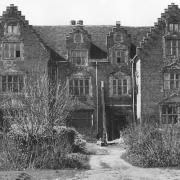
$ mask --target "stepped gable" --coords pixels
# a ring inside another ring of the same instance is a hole
[[[123,40],[123,44],[128,44],[131,39],[131,36],[127,31],[125,27],[122,27],[119,21],[118,20],[115,27],[114,25],[109,33],[108,32],[107,39],[107,45],[108,47],[106,48],[109,48],[115,45],[116,43],[116,45],[118,44],[119,46],[119,41],[118,43],[114,42],[113,38],[114,34],[122,33],[125,34],[126,38],[126,39],[125,43]]]
[[[7,7],[5,12],[4,10],[3,13],[1,17],[1,21],[4,22],[2,21],[9,19],[7,20],[12,19],[17,19],[22,20],[20,21],[27,25],[29,25],[29,21],[25,20],[25,15],[24,17],[21,13],[21,11],[18,11],[18,7],[16,6],[13,5],[15,4],[9,4],[11,5]]]
[[[11,5],[7,7],[0,18],[1,22],[2,25],[4,21],[11,19],[18,19],[24,25],[29,27],[31,31],[35,34],[42,46],[46,49],[57,59],[63,60],[64,62],[67,58],[66,43],[66,37],[69,33],[73,32],[73,26],[68,25],[56,26],[35,26],[29,25],[29,21],[24,18],[26,17],[22,15],[21,11],[18,10],[18,7],[13,4],[11,4]],[[88,25],[84,26],[84,30],[86,30],[91,37],[92,46],[91,51],[103,52],[104,56],[107,52],[107,46],[106,42],[107,36],[112,30],[114,26],[110,25]],[[123,28],[128,31],[126,32],[131,35],[132,39],[132,43],[137,44],[148,31],[149,27],[134,27],[120,26]]]
[[[67,58],[66,53],[67,55],[66,48],[66,35],[71,32],[73,31],[73,26],[67,25],[63,25],[59,26],[35,26],[33,27],[47,45],[53,49],[54,51],[65,59]],[[88,31],[88,34],[92,35],[91,36],[91,41],[93,45],[94,45],[101,50],[105,52],[107,52],[107,47],[106,42],[107,36],[111,31],[113,27],[112,25],[84,25],[84,29]],[[148,32],[149,28],[150,27],[133,27],[121,26],[126,29],[129,34],[131,34],[133,44],[138,45],[139,42],[142,38]]]
[[[156,36],[163,32],[163,33],[165,32],[165,28],[167,24],[173,20],[178,21],[180,21],[180,10],[178,6],[173,3],[170,5],[168,5],[168,9],[165,9],[164,13],[161,13],[161,18],[158,18],[158,21],[154,23],[154,27],[149,28],[149,31],[147,33],[140,42],[138,47],[137,48],[137,56],[142,50],[145,51],[148,49],[148,45],[152,45],[150,44],[154,42],[153,41],[157,39]]]
[[[3,24],[8,20],[15,20],[13,19],[19,20],[20,23],[23,23],[24,26],[28,26],[31,31],[31,32],[35,34],[42,47],[50,52],[51,56],[55,57],[55,59],[62,59],[60,60],[64,59],[58,55],[54,50],[45,43],[41,37],[37,32],[32,25],[29,25],[29,21],[24,18],[26,17],[22,15],[21,11],[19,11],[17,6],[14,6],[14,4],[9,4],[11,5],[6,8],[6,11],[3,11],[3,14],[0,18],[1,22],[1,24]]]
[[[176,6],[173,2],[171,5],[168,5],[168,9],[167,10],[166,8],[164,13],[161,13],[161,19],[166,22],[169,22],[173,20],[174,22],[174,20],[176,21],[180,21],[180,10],[177,4]]]

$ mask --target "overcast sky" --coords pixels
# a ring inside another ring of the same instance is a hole
[[[180,0],[0,0],[0,15],[6,8],[6,6],[13,4],[17,5],[19,9],[26,18],[30,23],[32,25],[68,25],[71,20],[83,20],[85,25],[114,25],[117,20],[121,21],[121,24],[125,26],[153,26],[164,10],[169,4],[174,3],[180,6]]]

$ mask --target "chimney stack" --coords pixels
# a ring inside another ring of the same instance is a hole
[[[120,27],[121,25],[121,21],[116,21],[116,26]]]
[[[71,20],[70,23],[70,25],[75,26],[76,25],[76,21],[75,20]]]
[[[77,25],[82,26],[83,26],[83,20],[78,20],[77,23]]]

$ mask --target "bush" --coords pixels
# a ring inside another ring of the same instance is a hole
[[[4,160],[1,164],[3,164],[2,167],[11,166],[13,167],[10,169],[16,169],[21,170],[29,167],[40,168],[47,168],[51,169],[68,168],[72,166],[70,161],[77,162],[72,164],[77,167],[81,167],[81,161],[77,159],[76,160],[69,158],[68,154],[71,154],[75,152],[84,152],[86,143],[85,141],[81,139],[81,135],[73,128],[68,128],[61,126],[56,126],[53,130],[53,134],[50,134],[43,129],[40,133],[29,136],[16,126],[14,126],[8,134],[3,139],[4,143],[4,147],[1,155]]]
[[[149,125],[139,126],[137,126],[133,129],[127,129],[124,133],[124,138],[125,142],[128,147],[128,152],[123,156],[134,165],[140,166],[143,167],[163,167],[176,166],[180,166],[180,145],[178,142],[177,132],[174,127],[168,127],[164,129],[161,129],[154,125],[150,124]]]

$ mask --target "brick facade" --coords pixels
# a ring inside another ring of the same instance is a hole
[[[77,97],[77,102],[75,110],[70,114],[67,120],[67,125],[75,127],[89,139],[94,140],[97,134],[102,136],[103,126],[103,117],[105,117],[108,137],[110,139],[118,138],[120,130],[131,124],[136,119],[143,121],[147,118],[160,120],[161,122],[168,117],[169,106],[174,113],[171,118],[176,119],[175,111],[176,107],[170,107],[173,103],[173,99],[178,105],[179,90],[179,74],[180,30],[180,10],[176,5],[172,4],[168,8],[161,16],[153,28],[139,27],[122,27],[118,20],[115,26],[84,26],[82,20],[77,21],[72,21],[70,26],[31,26],[14,4],[9,6],[3,14],[0,26],[0,42],[1,46],[0,53],[0,96],[2,100],[5,96],[5,91],[9,88],[7,83],[15,83],[18,74],[23,75],[23,80],[28,81],[27,77],[33,73],[37,74],[47,72],[50,80],[54,85],[59,82],[67,85],[67,93],[73,97]],[[102,103],[102,92],[101,85],[103,80],[104,84],[104,110]],[[18,89],[22,83],[21,77],[18,77]],[[15,86],[13,84],[14,91],[18,91]],[[165,107],[167,114],[164,114]],[[172,91],[171,87],[174,87]]]
[[[177,5],[172,4],[168,6],[168,7],[158,20],[154,27],[151,28],[146,37],[140,43],[140,45],[137,49],[137,55],[134,59],[135,64],[140,61],[140,69],[136,68],[134,75],[135,79],[137,79],[137,73],[140,77],[141,83],[137,88],[137,94],[138,98],[137,102],[137,106],[139,105],[142,107],[138,108],[138,115],[137,115],[141,122],[145,122],[146,120],[155,121],[159,123],[167,123],[162,119],[170,119],[169,123],[174,121],[176,123],[179,118],[179,100],[178,102],[179,94],[179,54],[180,45],[179,43],[180,31],[179,27],[180,19],[180,11]],[[169,75],[169,78],[166,79],[165,75]],[[170,78],[174,75],[175,79]]]

